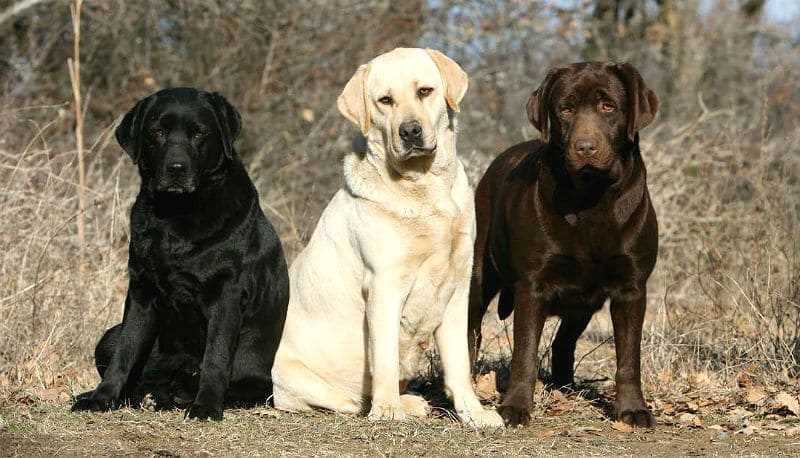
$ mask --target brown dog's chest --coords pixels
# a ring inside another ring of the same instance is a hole
[[[631,206],[626,219],[620,221],[615,215],[616,201],[609,201],[588,210],[564,214],[552,213],[551,208],[537,203],[512,205],[510,214],[529,223],[525,225],[507,223],[500,225],[505,234],[495,233],[492,252],[497,268],[509,283],[526,278],[531,280],[534,293],[545,305],[548,315],[563,315],[575,312],[593,312],[600,308],[607,298],[627,298],[639,294],[655,263],[657,240],[655,217],[646,195],[641,195],[640,200]],[[526,196],[528,202],[536,202],[534,197]]]

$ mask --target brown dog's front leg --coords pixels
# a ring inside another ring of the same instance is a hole
[[[510,382],[504,397],[503,403],[497,410],[509,426],[526,425],[530,419],[530,412],[533,402],[533,390],[538,374],[538,348],[541,334],[546,316],[540,299],[532,291],[532,284],[527,280],[522,280],[515,284],[514,295],[515,300],[514,309],[514,343]]]
[[[646,295],[643,288],[640,293],[628,298],[612,299],[611,312],[614,332],[617,361],[615,414],[617,419],[631,425],[643,427],[655,427],[655,420],[645,404],[641,386],[640,361],[640,352],[643,322],[646,305]]]

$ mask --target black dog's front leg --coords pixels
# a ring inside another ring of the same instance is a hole
[[[239,288],[233,288],[222,293],[220,302],[211,308],[210,313],[205,351],[202,363],[198,393],[193,403],[186,412],[187,418],[196,418],[202,420],[210,419],[218,421],[223,419],[223,405],[229,384],[241,326],[242,315],[241,306],[241,294]]]
[[[117,345],[108,367],[104,372],[102,381],[90,395],[77,400],[72,407],[72,411],[79,411],[83,410],[100,411],[110,410],[119,406],[119,399],[123,389],[126,385],[135,384],[143,366],[152,349],[157,334],[156,313],[152,304],[139,302],[129,294],[127,298],[127,311]]]

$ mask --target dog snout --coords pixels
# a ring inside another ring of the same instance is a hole
[[[591,156],[597,153],[597,143],[595,140],[588,138],[578,138],[575,143],[575,151],[584,156]]]
[[[423,145],[423,130],[421,124],[415,120],[403,122],[399,127],[399,135],[406,145],[422,147]]]

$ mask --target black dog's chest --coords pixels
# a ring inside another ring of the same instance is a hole
[[[168,231],[150,231],[136,243],[134,251],[135,261],[138,266],[138,273],[143,281],[155,289],[159,309],[177,312],[182,316],[187,313],[205,308],[203,291],[205,281],[198,267],[193,255],[195,248],[193,243]]]

